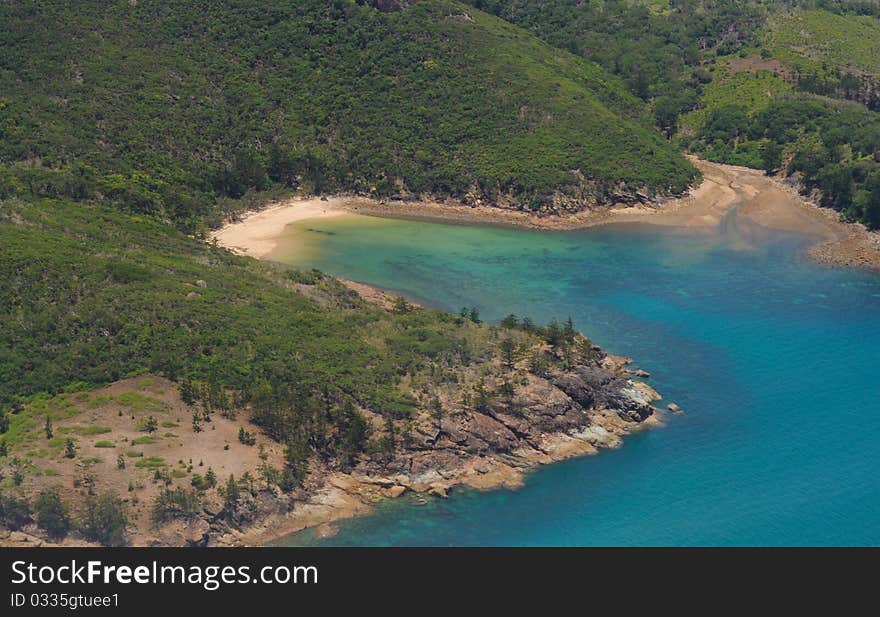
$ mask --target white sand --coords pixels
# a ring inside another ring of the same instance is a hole
[[[250,213],[240,220],[226,225],[210,235],[219,244],[236,252],[258,258],[264,258],[276,248],[279,237],[287,225],[305,220],[337,217],[348,213],[341,206],[351,201],[348,197],[334,197],[325,200],[314,198],[288,200],[260,211]]]

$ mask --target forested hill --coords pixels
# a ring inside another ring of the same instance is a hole
[[[382,196],[428,194],[511,203],[527,207],[577,207],[645,192],[652,195],[682,192],[695,178],[695,170],[653,127],[649,108],[599,65],[548,45],[515,26],[454,1],[430,0],[409,3],[302,0],[33,1],[0,4],[0,197],[17,194],[111,201],[128,210],[165,215],[187,230],[211,210],[217,196],[239,197],[249,190],[285,186],[316,192],[355,191]]]
[[[621,79],[632,93],[651,107],[657,126],[687,150],[707,159],[752,167],[796,177],[806,194],[814,194],[823,204],[841,212],[842,217],[880,229],[880,0],[582,0],[467,0],[473,5],[518,25],[555,46],[593,60]]]

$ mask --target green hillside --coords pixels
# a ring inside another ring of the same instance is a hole
[[[90,0],[78,3],[25,1],[0,5],[0,177],[0,192],[111,200],[132,211],[168,215],[191,229],[196,218],[210,213],[214,199],[281,185],[316,192],[345,190],[384,195],[427,193],[460,197],[468,194],[490,200],[509,195],[529,207],[541,207],[556,193],[567,193],[576,207],[623,192],[675,193],[683,191],[694,178],[695,170],[650,127],[650,111],[597,65],[547,45],[511,25],[453,1],[426,0],[399,12],[384,13],[362,2],[305,0],[281,2],[139,2]]]
[[[805,191],[820,190],[822,203],[840,211],[844,218],[880,228],[880,83],[877,79],[880,43],[880,3],[876,0],[690,0],[685,2],[653,0],[607,0],[587,2],[560,0],[470,0],[472,4],[517,24],[550,43],[595,61],[623,80],[630,92],[650,104],[657,125],[686,149],[710,160],[764,169],[774,173],[797,174]]]
[[[788,65],[804,72],[843,70],[880,76],[880,54],[877,49],[880,38],[880,20],[869,15],[837,14],[822,10],[782,13],[770,20],[764,42],[772,55]]]

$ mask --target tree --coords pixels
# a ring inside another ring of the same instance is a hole
[[[182,487],[173,489],[163,488],[155,498],[151,513],[152,520],[155,524],[178,518],[188,518],[195,515],[201,504],[200,494],[195,490],[188,490]]]
[[[481,378],[474,388],[474,409],[480,413],[484,413],[488,411],[492,400],[492,395],[485,386],[485,381]]]
[[[144,422],[142,430],[150,434],[155,433],[158,429],[158,421],[154,416],[150,415]]]
[[[90,495],[86,498],[84,518],[81,524],[81,531],[87,538],[97,541],[106,546],[123,546],[126,542],[126,532],[129,525],[129,520],[124,502],[114,493],[109,492],[99,495]]]
[[[390,416],[386,416],[384,423],[384,435],[381,444],[381,448],[385,453],[390,454],[395,450],[397,443],[397,430],[393,418]]]
[[[289,491],[301,485],[307,474],[308,470],[309,449],[306,441],[301,435],[288,440],[285,450],[285,464],[279,484],[283,491]]]
[[[564,339],[568,344],[573,343],[577,333],[572,319],[569,315],[563,327],[563,335]]]
[[[12,530],[17,530],[29,523],[31,519],[29,504],[24,497],[19,497],[6,493],[0,493],[0,525],[4,526]]]
[[[47,441],[53,439],[53,432],[51,418],[47,415],[45,419],[45,424],[44,428]]]
[[[71,521],[68,507],[61,498],[59,486],[43,490],[34,501],[34,513],[38,526],[47,532],[50,538],[57,540],[64,539],[71,527]]]
[[[8,456],[8,445],[5,439],[4,440],[0,440],[0,457],[4,457]]]
[[[342,409],[340,422],[340,438],[337,449],[340,462],[343,467],[350,467],[355,462],[356,458],[364,449],[369,433],[369,425],[366,420],[354,407],[351,403],[347,402]]]
[[[519,325],[519,321],[518,317],[514,314],[509,314],[501,320],[500,325],[504,328],[511,329],[516,329]]]
[[[235,480],[234,475],[230,474],[225,486],[224,493],[224,501],[223,512],[228,521],[232,521],[237,510],[240,498],[240,488]]]
[[[203,429],[201,422],[202,422],[202,416],[199,410],[195,410],[192,415],[192,428],[193,432],[198,433],[202,431]]]
[[[392,311],[397,314],[405,314],[409,313],[412,309],[411,305],[409,304],[403,296],[397,296],[395,299]]]
[[[10,423],[9,414],[4,410],[0,412],[0,434],[5,434],[9,429]]]
[[[592,341],[584,336],[578,343],[577,350],[580,361],[585,364],[592,362],[595,356],[595,352]]]
[[[123,470],[126,468],[126,464],[124,454],[120,453],[117,458],[117,468],[121,470]]]
[[[509,338],[502,341],[500,347],[504,364],[508,370],[513,370],[516,362],[518,349],[516,343],[511,339]]]
[[[434,397],[431,402],[429,410],[431,417],[436,424],[436,428],[438,435],[442,433],[442,421],[446,414],[439,397]]]
[[[505,406],[509,412],[514,412],[514,406],[515,388],[509,379],[505,377],[497,392],[502,396]]]
[[[472,307],[469,312],[468,317],[472,322],[476,324],[480,324],[481,322],[479,309],[476,307]]]
[[[560,327],[557,321],[553,318],[548,324],[546,331],[546,342],[556,349],[561,345],[564,339],[563,335],[563,331]]]
[[[542,350],[536,350],[529,360],[529,370],[534,374],[540,377],[548,377],[550,370],[550,364],[546,355]]]
[[[238,439],[240,443],[249,446],[253,446],[256,442],[256,438],[253,433],[244,429],[244,427],[240,427],[238,435]]]
[[[195,389],[191,380],[185,379],[180,385],[180,395],[182,402],[188,406],[192,406],[196,401]]]
[[[65,457],[71,459],[75,458],[76,454],[76,447],[74,442],[72,438],[67,438],[65,442]]]

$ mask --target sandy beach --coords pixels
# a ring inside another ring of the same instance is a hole
[[[293,199],[273,204],[264,209],[249,213],[237,221],[228,224],[211,234],[211,238],[221,245],[238,253],[258,258],[264,258],[276,247],[278,238],[285,226],[299,221],[321,218],[331,218],[345,215],[362,200],[358,198],[335,197],[327,198],[313,198]]]
[[[389,202],[353,196],[338,196],[330,198],[299,198],[275,204],[226,225],[211,236],[220,244],[236,252],[265,259],[275,248],[286,226],[300,221],[343,216],[349,214],[482,224],[490,224],[550,230],[573,230],[618,223],[636,223],[710,229],[720,226],[733,210],[739,218],[767,227],[816,237],[818,242],[809,249],[810,257],[825,264],[880,270],[880,234],[870,232],[862,225],[839,222],[837,212],[816,205],[805,199],[792,187],[757,170],[692,159],[704,175],[704,181],[684,197],[656,204],[605,207],[564,216],[540,216],[526,212],[483,206],[473,207],[454,202],[421,201]]]

